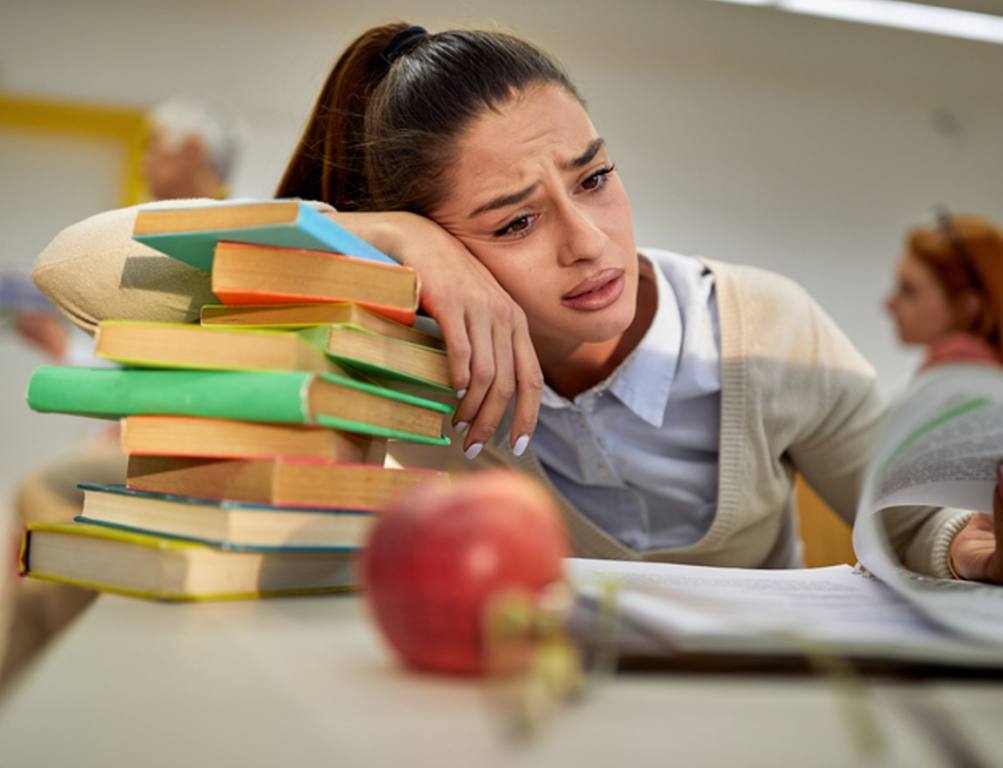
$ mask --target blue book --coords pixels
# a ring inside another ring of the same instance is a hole
[[[194,267],[207,271],[211,271],[216,243],[222,241],[330,252],[396,265],[396,261],[346,230],[302,201],[294,200],[221,203],[194,207],[159,207],[141,208],[137,213],[133,231],[134,239]]]

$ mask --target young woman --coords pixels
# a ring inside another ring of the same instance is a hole
[[[442,326],[460,402],[454,426],[467,457],[477,464],[505,463],[543,478],[562,502],[578,554],[750,567],[790,567],[800,560],[792,507],[793,476],[800,471],[839,513],[852,520],[865,462],[881,411],[872,369],[806,293],[788,280],[766,272],[636,248],[629,202],[607,145],[592,124],[572,83],[554,60],[527,42],[500,33],[453,31],[435,34],[398,23],[370,30],[348,46],[326,83],[277,193],[332,204],[332,218],[420,272],[424,307]],[[131,210],[97,216],[62,233],[41,257],[35,279],[67,313],[86,326],[103,317],[189,318],[208,290],[204,279],[129,241]],[[970,524],[970,512],[918,509],[902,517],[890,536],[909,568],[946,577],[951,564],[973,578],[1003,579],[1003,566],[978,554],[996,547],[991,525],[959,548],[957,533]],[[139,289],[155,269],[158,296]]]
[[[886,307],[895,320],[898,336],[902,342],[927,347],[923,368],[950,362],[966,362],[1001,366],[1003,362],[1003,232],[987,219],[971,215],[952,216],[942,211],[935,227],[916,227],[907,234],[904,251],[899,263],[895,291],[886,301]]]

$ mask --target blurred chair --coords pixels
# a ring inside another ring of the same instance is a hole
[[[799,475],[796,482],[796,495],[800,533],[804,549],[804,558],[806,567],[818,567],[846,563],[852,565],[856,563],[856,558],[852,544],[852,532],[850,526],[831,510],[828,506]]]

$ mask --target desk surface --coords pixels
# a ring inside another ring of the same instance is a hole
[[[405,765],[466,766],[494,765],[565,766],[724,765],[757,766],[810,765],[945,765],[924,728],[905,712],[902,700],[923,701],[950,717],[968,745],[989,764],[1003,764],[1003,743],[997,727],[1003,707],[1003,685],[968,683],[873,684],[866,687],[865,704],[884,740],[884,753],[871,764],[859,751],[846,725],[844,700],[830,682],[811,678],[620,676],[598,685],[582,703],[564,709],[537,740],[522,746],[503,740],[501,722],[479,682],[410,674],[395,663],[365,619],[358,598],[345,596],[174,606],[103,595],[18,682],[0,703],[0,753],[4,766],[149,766]]]

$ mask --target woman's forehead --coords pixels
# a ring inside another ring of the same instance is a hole
[[[542,166],[566,166],[584,154],[599,138],[587,113],[575,97],[559,86],[548,85],[536,87],[516,95],[509,101],[492,110],[485,111],[465,130],[458,141],[454,162],[453,182],[457,192],[467,195],[506,184],[517,184],[536,172]]]

